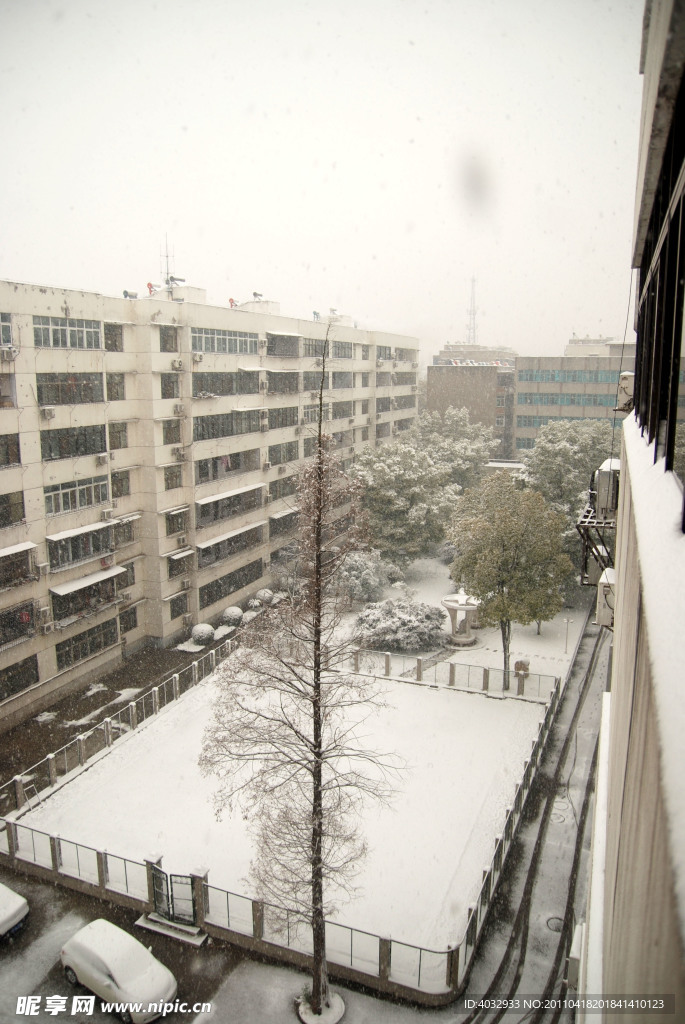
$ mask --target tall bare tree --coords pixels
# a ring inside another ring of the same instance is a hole
[[[280,922],[294,918],[310,925],[313,955],[311,1010],[318,1016],[329,1003],[325,919],[333,912],[336,899],[353,893],[355,873],[366,846],[359,829],[361,805],[365,797],[386,800],[390,794],[389,773],[396,769],[393,757],[368,748],[356,738],[359,725],[382,706],[382,697],[374,685],[341,669],[357,643],[355,635],[340,629],[344,605],[340,577],[345,557],[360,544],[356,485],[344,474],[324,430],[324,392],[329,331],[322,345],[322,370],[317,423],[313,427],[313,458],[300,469],[297,494],[299,541],[293,567],[298,584],[289,598],[254,621],[239,650],[219,668],[221,687],[212,722],[205,733],[200,762],[203,772],[219,777],[216,804],[218,813],[237,800],[253,822],[258,851],[251,868],[251,878],[263,900],[276,910]]]

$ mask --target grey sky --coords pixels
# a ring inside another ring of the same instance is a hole
[[[0,278],[115,293],[160,281],[160,252],[167,234],[177,274],[208,290],[210,301],[247,300],[255,290],[281,303],[282,313],[305,317],[333,306],[367,328],[419,335],[426,356],[446,341],[464,340],[471,274],[476,276],[479,340],[533,354],[559,354],[570,334],[623,336],[627,307],[641,80],[638,73],[642,0],[298,0],[115,0],[0,0],[0,118],[3,159],[0,174]]]

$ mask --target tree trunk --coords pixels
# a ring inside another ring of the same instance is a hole
[[[503,646],[503,690],[508,691],[510,687],[510,650],[511,620],[500,620],[500,624]]]
[[[541,621],[539,618],[537,621],[536,619],[537,629],[537,635],[541,635]]]

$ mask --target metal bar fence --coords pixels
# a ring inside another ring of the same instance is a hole
[[[110,890],[134,896],[140,899],[147,899],[148,892],[147,881],[147,870],[145,864],[112,854],[105,853],[105,865],[106,887]]]
[[[97,851],[93,848],[71,841],[59,838],[57,842],[59,853],[59,869],[62,873],[97,884],[98,880]]]
[[[16,823],[16,837],[17,843],[16,848],[17,858],[47,867],[52,867],[52,856],[50,838],[48,834],[39,831]]]
[[[212,924],[247,935],[253,936],[253,921],[252,900],[217,888],[204,883],[203,888],[205,907],[205,919]]]

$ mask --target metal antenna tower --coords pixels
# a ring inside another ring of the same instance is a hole
[[[470,305],[468,311],[468,317],[466,327],[466,338],[467,344],[475,346],[477,344],[476,313],[477,311],[475,297],[475,288],[476,280],[474,275],[471,280],[471,292]]]

